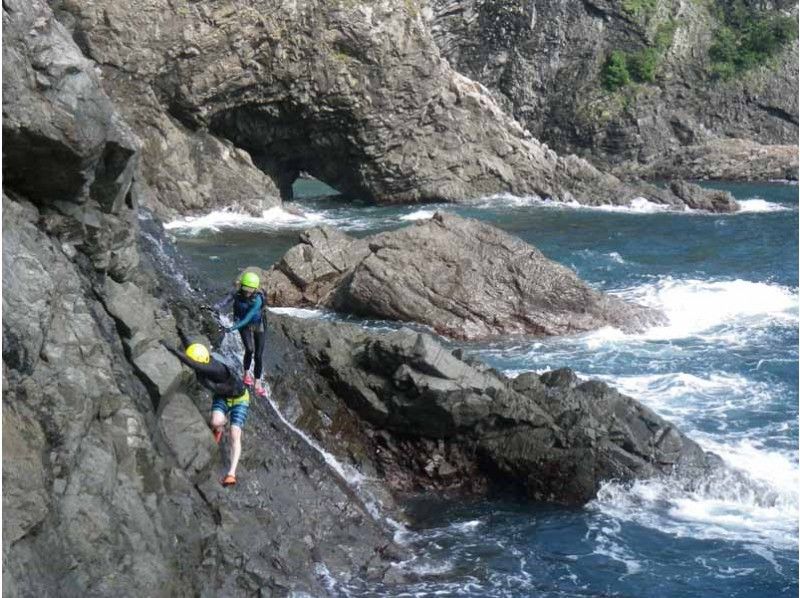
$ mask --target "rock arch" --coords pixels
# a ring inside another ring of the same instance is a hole
[[[460,201],[496,193],[530,194],[594,204],[625,203],[642,196],[660,203],[680,204],[675,194],[644,185],[628,186],[572,155],[562,159],[526,131],[497,105],[486,88],[454,71],[440,56],[420,7],[414,0],[399,4],[391,0],[287,3],[274,0],[195,2],[97,0],[87,5],[68,4],[86,52],[103,67],[109,92],[125,108],[127,117],[141,128],[159,129],[166,118],[185,128],[182,133],[191,138],[204,134],[232,145],[229,153],[244,149],[250,154],[242,159],[241,178],[251,180],[264,170],[274,182],[273,193],[289,197],[292,179],[303,169],[346,195],[379,202]],[[159,163],[166,153],[144,144],[144,164]],[[202,154],[204,146],[196,143],[190,154]],[[232,185],[217,190],[224,195]]]

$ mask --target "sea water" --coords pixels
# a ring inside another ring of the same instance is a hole
[[[221,286],[228,285],[242,266],[269,266],[297,241],[299,231],[322,223],[358,236],[410,225],[443,210],[491,223],[538,247],[549,257],[571,267],[595,288],[663,310],[670,322],[641,334],[628,334],[609,328],[578,336],[553,339],[512,338],[462,345],[471,353],[509,375],[569,366],[581,376],[599,378],[645,403],[745,475],[710,479],[690,492],[662,480],[604,484],[597,498],[582,508],[565,508],[502,497],[456,502],[420,497],[406,506],[415,524],[396,538],[413,548],[414,559],[398,565],[408,582],[398,588],[351,581],[346,584],[328,580],[332,592],[344,595],[465,596],[796,596],[798,591],[798,188],[789,184],[712,184],[732,192],[744,209],[735,215],[667,211],[642,200],[627,208],[588,208],[545,201],[535,197],[494,196],[466,205],[379,207],[322,196],[328,189],[312,180],[297,184],[298,199],[288,208],[272,208],[256,219],[225,211],[167,224],[197,270]],[[318,310],[283,310],[304,317],[333,317]],[[363,325],[380,328],[386,324],[371,321]]]

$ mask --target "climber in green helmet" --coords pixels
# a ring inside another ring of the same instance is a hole
[[[200,343],[192,343],[182,353],[162,340],[162,345],[183,363],[193,369],[200,384],[211,391],[213,398],[210,424],[213,432],[215,442],[219,443],[223,435],[226,419],[230,419],[230,460],[228,474],[221,480],[222,486],[231,486],[236,484],[236,471],[241,452],[242,429],[248,417],[250,401],[249,392],[238,374],[222,362],[212,357],[207,347]]]
[[[265,324],[263,320],[262,310],[267,300],[260,288],[260,278],[256,273],[246,271],[241,277],[239,288],[226,295],[223,299],[214,305],[214,309],[219,312],[229,305],[233,304],[233,317],[235,322],[232,326],[223,328],[225,332],[238,330],[245,349],[243,360],[244,383],[249,386],[255,384],[255,394],[259,397],[266,397],[266,389],[262,380],[263,364],[263,358],[266,336]],[[255,365],[252,377],[250,373],[251,362]]]

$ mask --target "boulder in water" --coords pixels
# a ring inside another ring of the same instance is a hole
[[[271,304],[289,306],[323,305],[345,313],[425,324],[442,334],[454,338],[474,340],[515,334],[558,335],[583,332],[611,325],[626,331],[638,331],[664,321],[663,315],[652,309],[629,303],[591,288],[577,277],[573,271],[547,258],[536,248],[490,225],[438,211],[433,218],[402,229],[357,239],[327,228],[313,229],[302,234],[300,243],[292,248],[268,273],[267,287]]]
[[[739,207],[729,192],[720,190],[707,190],[695,184],[680,180],[670,182],[670,190],[676,195],[682,199],[688,208],[702,210],[712,212],[733,212],[738,211]]]

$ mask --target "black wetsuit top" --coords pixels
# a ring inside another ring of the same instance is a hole
[[[210,391],[216,396],[227,398],[233,398],[241,396],[246,388],[241,378],[226,365],[212,357],[208,364],[200,363],[191,359],[183,353],[162,342],[165,347],[178,358],[181,362],[195,370],[198,382]]]

